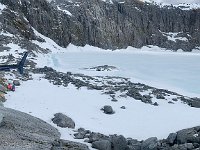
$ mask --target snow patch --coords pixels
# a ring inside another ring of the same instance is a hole
[[[176,42],[178,40],[184,41],[188,42],[188,39],[185,37],[178,37],[178,34],[180,33],[175,33],[171,32],[167,33],[163,32],[161,33],[168,38],[168,40]]]
[[[6,7],[6,6],[0,3],[0,14],[2,14],[2,12]]]
[[[200,9],[200,4],[194,3],[189,4],[187,3],[180,3],[182,4],[175,5],[173,6],[179,8],[183,10],[189,10],[196,9]]]
[[[58,6],[57,5],[58,10],[59,10],[70,16],[72,16],[72,14],[67,10],[62,9]]]
[[[9,37],[14,37],[14,35],[8,32],[2,31],[1,30],[0,35],[3,35]]]

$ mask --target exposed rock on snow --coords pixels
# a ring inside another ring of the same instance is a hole
[[[106,105],[101,109],[103,110],[105,114],[113,114],[114,112],[111,106]]]
[[[84,68],[88,70],[102,71],[110,71],[117,70],[117,67],[106,65],[102,65],[104,66],[99,66],[88,68]]]
[[[13,83],[15,86],[20,86],[20,84],[19,80],[14,80]]]
[[[58,124],[56,125],[63,128],[69,127],[67,128],[75,128],[75,122],[69,117],[61,113],[56,113],[55,115],[54,113],[54,118],[52,120],[54,124]]]
[[[43,68],[39,68],[31,70],[35,73],[45,74],[44,78],[45,78],[51,82],[55,85],[62,85],[67,87],[69,83],[70,83],[77,87],[77,88],[86,87],[89,89],[94,90],[100,90],[105,94],[110,95],[111,98],[115,100],[117,96],[121,97],[125,97],[128,96],[134,99],[135,100],[139,100],[145,103],[157,106],[159,105],[159,101],[163,100],[174,101],[174,103],[181,101],[184,103],[188,104],[189,106],[199,108],[200,106],[200,102],[199,98],[194,98],[186,97],[177,93],[163,89],[158,89],[144,84],[131,82],[128,78],[119,77],[107,76],[103,77],[99,76],[89,76],[82,74],[74,74],[70,72],[65,73],[59,72],[49,67],[45,67]],[[153,100],[157,99],[157,102],[153,102],[152,100]]]

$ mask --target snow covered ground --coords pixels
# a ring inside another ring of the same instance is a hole
[[[72,118],[76,124],[76,129],[82,127],[89,130],[106,134],[121,134],[127,137],[136,138],[140,140],[155,136],[161,139],[167,137],[169,133],[177,131],[181,129],[198,125],[200,121],[199,115],[200,109],[192,108],[187,105],[181,103],[177,103],[173,105],[164,101],[157,107],[150,105],[128,98],[119,98],[119,102],[112,102],[108,95],[102,95],[100,91],[88,90],[86,88],[76,89],[72,84],[66,88],[62,86],[58,87],[41,78],[41,75],[33,75],[33,81],[23,82],[21,86],[16,88],[16,92],[11,92],[6,96],[7,100],[4,106],[25,112],[42,119],[49,123],[53,124],[51,120],[54,114],[60,112],[65,114]],[[170,52],[162,50],[156,47],[150,48],[144,47],[141,51],[130,47],[126,50],[117,50],[115,51],[101,50],[92,46],[78,47],[71,45],[66,50],[62,49],[59,51],[55,49],[52,53],[45,55],[40,55],[37,61],[38,67],[46,65],[54,68],[60,71],[65,72],[70,71],[74,73],[81,73],[89,75],[112,76],[119,76],[131,78],[132,82],[139,82],[154,86],[161,88],[166,88],[170,90],[180,92],[187,96],[200,96],[200,76],[199,61],[200,57],[199,53]],[[98,71],[83,69],[100,65],[109,65],[117,67],[117,70],[109,71]],[[105,105],[111,105],[116,113],[112,115],[105,115],[100,109]],[[72,130],[57,128],[61,131],[63,139],[73,139]],[[119,107],[126,106],[125,110]]]
[[[55,126],[52,122],[51,119],[55,113],[61,112],[72,118],[76,124],[76,129],[82,127],[89,130],[106,134],[121,134],[127,137],[136,138],[140,140],[155,136],[161,139],[167,137],[170,132],[175,132],[181,129],[199,125],[200,119],[199,117],[200,109],[194,108],[179,102],[175,104],[168,104],[167,101],[160,101],[158,107],[137,101],[130,98],[118,98],[118,102],[112,102],[108,95],[102,95],[101,91],[89,90],[85,88],[76,89],[72,84],[67,87],[53,85],[39,75],[33,75],[33,81],[22,82],[21,86],[16,88],[16,92],[9,92],[6,96],[7,100],[4,106],[25,112],[37,117]],[[96,75],[101,76],[115,76],[128,77],[134,82],[139,82],[148,84],[148,85],[175,91],[187,96],[196,96],[200,97],[200,61],[200,53],[173,52],[153,46],[144,47],[139,49],[129,47],[125,50],[115,50],[117,51],[105,50],[87,45],[84,47],[78,47],[70,44],[66,49],[60,47],[53,41],[34,30],[35,34],[46,41],[42,43],[35,41],[31,41],[41,47],[50,49],[53,52],[48,54],[35,53],[38,57],[34,59],[38,67],[49,66],[59,71],[65,72],[70,71],[74,73],[81,73],[92,76]],[[103,65],[115,66],[117,69],[110,71],[99,71],[84,69]],[[73,130],[67,129],[62,129],[57,127],[62,134],[62,138],[66,139],[73,140]],[[100,109],[105,105],[111,105],[116,113],[112,115],[105,115]],[[16,57],[18,56],[15,50],[19,48],[16,44],[7,45],[11,48],[10,52]],[[121,109],[120,106],[125,106],[127,109]],[[20,49],[20,53],[26,50]],[[3,55],[9,52],[2,52]],[[14,78],[8,76],[6,78]],[[28,59],[32,57],[30,55]]]

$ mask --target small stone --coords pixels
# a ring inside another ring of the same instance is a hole
[[[159,94],[155,96],[157,97],[155,98],[160,99],[165,99],[165,97],[163,95]]]
[[[118,100],[114,98],[110,101],[117,102]]]
[[[126,107],[124,106],[119,107],[122,109],[126,109]]]
[[[172,98],[172,101],[178,101],[178,99],[176,98]]]
[[[175,103],[171,101],[167,102],[170,104],[174,104]]]
[[[156,102],[152,104],[155,106],[158,106],[158,103]]]

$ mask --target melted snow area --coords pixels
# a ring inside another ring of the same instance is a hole
[[[104,94],[100,91],[94,90],[89,90],[83,87],[79,89],[70,84],[66,87],[54,85],[40,75],[33,74],[33,80],[22,82],[21,86],[17,87],[15,92],[11,92],[6,95],[7,100],[4,106],[25,112],[42,119],[47,122],[53,125],[51,119],[55,113],[61,112],[72,118],[76,124],[76,130],[80,127],[105,134],[121,134],[127,137],[136,138],[140,140],[155,136],[161,139],[167,137],[171,132],[175,132],[181,129],[198,125],[200,121],[199,115],[200,109],[191,107],[178,101],[174,104],[170,104],[163,100],[159,102],[159,106],[155,106],[143,103],[128,97],[118,97],[118,102],[113,102],[109,96]],[[140,49],[136,49],[130,47],[125,50],[118,50],[114,51],[108,50],[103,50],[92,46],[78,47],[70,44],[66,49],[60,47],[51,40],[41,35],[35,31],[37,35],[43,38],[46,42],[41,43],[36,41],[34,43],[42,47],[48,47],[52,52],[48,54],[38,54],[36,62],[38,67],[49,66],[59,71],[85,74],[91,76],[117,76],[130,78],[131,82],[138,82],[157,87],[162,88],[181,93],[186,96],[196,96],[200,97],[200,67],[200,53],[189,53],[179,52],[175,53],[151,46]],[[62,129],[57,127],[60,131],[63,139],[73,139],[73,130],[67,129]],[[111,105],[116,113],[111,115],[104,114],[100,109],[105,105]],[[105,70],[85,69],[86,68],[92,68],[98,66],[106,66],[104,65],[118,68],[109,71]],[[127,109],[121,109],[120,106],[125,106]]]

